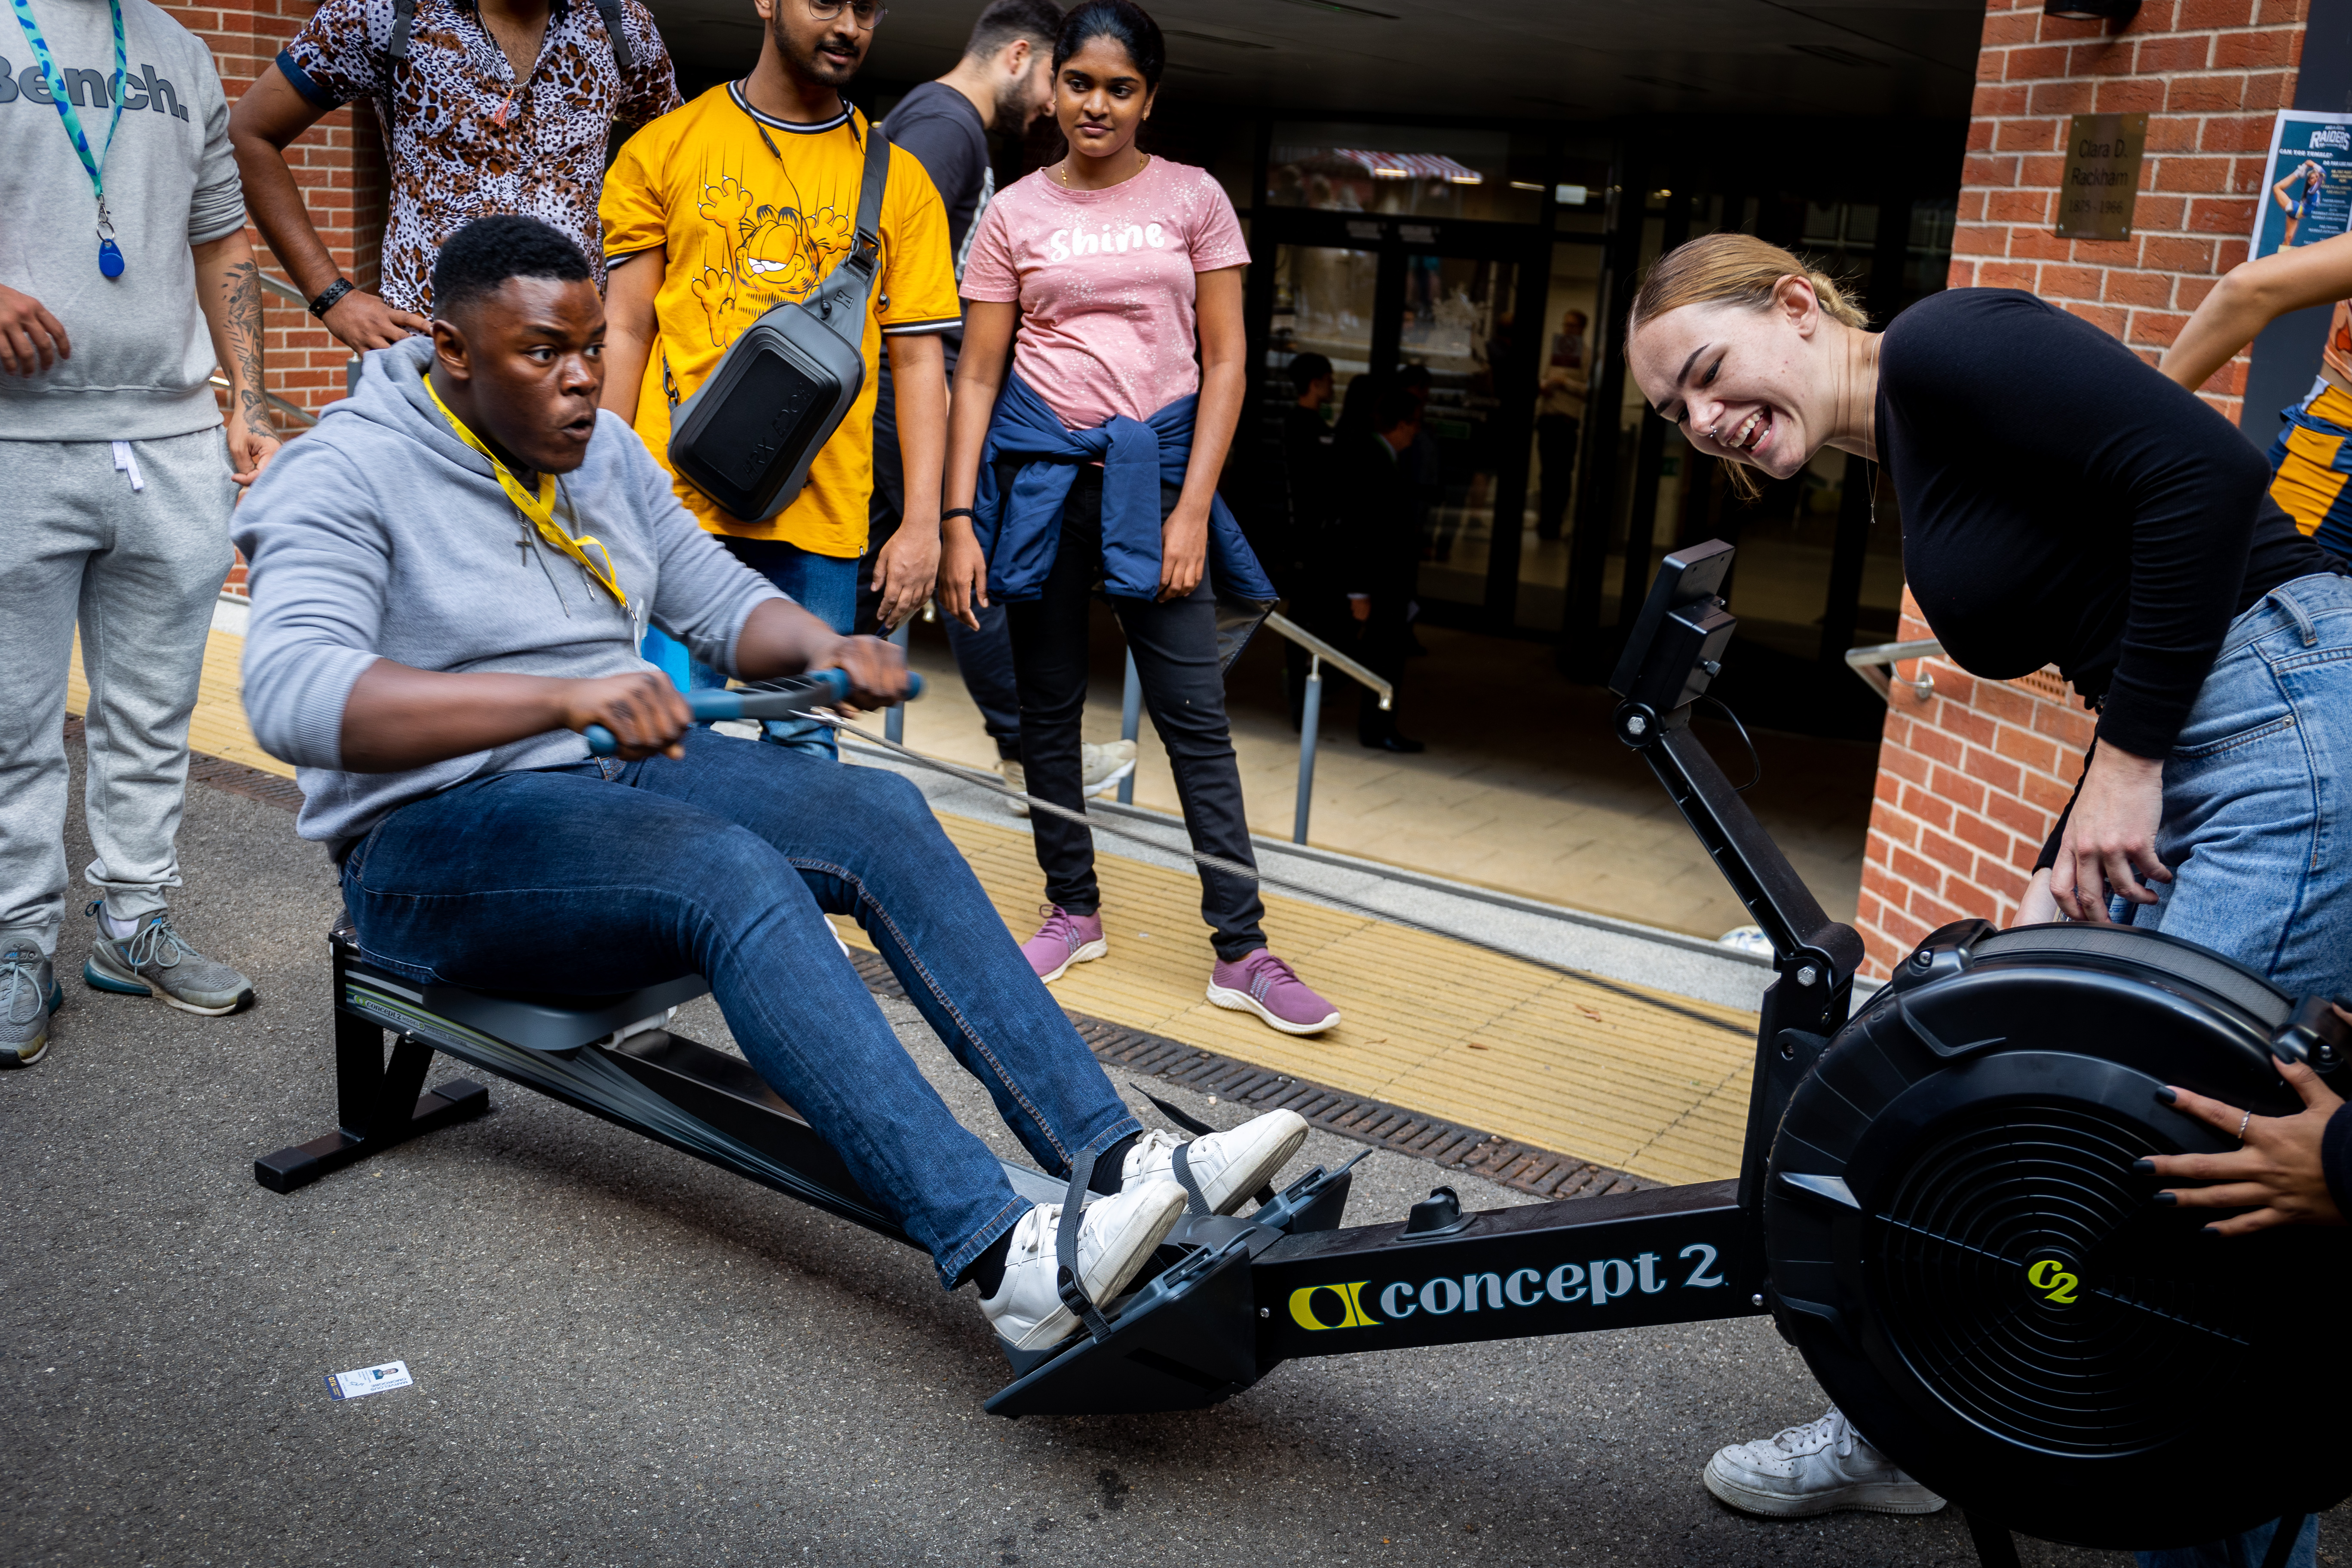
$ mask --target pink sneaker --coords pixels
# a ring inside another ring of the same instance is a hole
[[[1221,1007],[1255,1013],[1271,1027],[1287,1034],[1301,1036],[1318,1034],[1339,1024],[1341,1014],[1298,978],[1289,965],[1263,948],[1234,963],[1217,962],[1206,994],[1209,1001]]]
[[[1106,957],[1108,950],[1100,915],[1075,916],[1057,905],[1042,907],[1048,918],[1033,937],[1022,944],[1022,952],[1041,981],[1050,983],[1059,978],[1073,964]]]

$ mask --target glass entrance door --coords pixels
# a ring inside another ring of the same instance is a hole
[[[1406,386],[1426,394],[1421,437],[1402,456],[1408,475],[1418,482],[1424,510],[1420,592],[1423,600],[1483,609],[1487,600],[1502,468],[1506,467],[1502,393],[1505,374],[1517,360],[1516,307],[1519,268],[1514,261],[1412,254],[1405,256],[1398,343],[1399,374]]]
[[[1377,251],[1347,247],[1283,244],[1275,247],[1273,300],[1264,352],[1261,411],[1270,434],[1277,436],[1298,395],[1288,367],[1300,354],[1318,354],[1331,362],[1334,384],[1331,397],[1318,414],[1328,426],[1336,420],[1349,384],[1371,368],[1381,258]]]

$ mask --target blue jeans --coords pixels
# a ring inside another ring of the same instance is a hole
[[[930,1253],[948,1286],[1027,1209],[984,1144],[958,1122],[908,1056],[855,971],[841,958],[824,914],[854,914],[941,1040],[988,1089],[1000,1113],[1041,1168],[1066,1177],[1075,1152],[1103,1150],[1140,1127],[1022,955],[973,874],[911,784],[893,774],[695,730],[685,738],[686,756],[484,775],[394,812],[347,857],[341,884],[365,955],[398,973],[482,989],[610,995],[694,972],[705,975],[746,1058],[841,1155],[861,1187]]]
[[[719,542],[789,597],[840,634],[848,636],[855,622],[862,559],[822,556],[785,542],[752,540],[720,534]],[[828,758],[838,758],[833,730],[811,718],[764,721],[765,738],[770,742]],[[698,660],[691,662],[688,689],[724,689],[728,680],[719,671]]]
[[[2233,621],[2165,767],[2163,807],[2156,848],[2175,879],[2157,886],[2157,905],[2115,904],[2134,923],[2196,942],[2264,974],[2291,996],[2352,991],[2352,857],[2334,832],[2352,797],[2352,578],[2311,575],[2283,584]],[[2236,1537],[2196,1546],[2138,1553],[2140,1568],[2260,1568],[2275,1526],[2264,1525]],[[2316,1568],[2317,1521],[2311,1519],[2288,1558],[2288,1568]]]
[[[2294,996],[2352,992],[2352,847],[2336,834],[2352,805],[2352,579],[2329,574],[2303,577],[2282,585],[2233,621],[2165,767],[2158,854],[2175,875],[2152,906],[2120,905],[2135,923],[2200,943],[2253,969]]]

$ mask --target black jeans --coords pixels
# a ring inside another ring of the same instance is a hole
[[[1205,572],[1199,588],[1181,600],[1111,599],[1136,664],[1146,710],[1168,751],[1193,850],[1255,868],[1226,712],[1212,585]],[[1090,467],[1079,470],[1066,507],[1055,560],[1039,598],[1007,605],[1019,693],[1022,752],[1029,793],[1071,810],[1082,809],[1081,722],[1087,689],[1090,598],[1102,575],[1100,470]],[[1095,914],[1101,905],[1090,830],[1080,825],[1041,811],[1031,817],[1048,900],[1078,915]],[[1264,911],[1255,882],[1202,868],[1202,910],[1218,958],[1230,963],[1266,945],[1260,925]],[[1161,516],[1171,511],[1181,491],[1162,483]]]

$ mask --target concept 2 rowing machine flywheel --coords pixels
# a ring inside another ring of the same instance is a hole
[[[2062,925],[1998,931],[1973,920],[1938,931],[1826,1048],[1791,1099],[1772,1148],[1764,1205],[1770,1302],[1777,1321],[1858,1430],[1929,1487],[1994,1510],[2004,1522],[2037,1535],[2108,1548],[2150,1548],[2210,1540],[2290,1512],[2322,1509],[2352,1490],[2339,1434],[2348,1381],[2336,1329],[2351,1300],[2346,1233],[2298,1227],[2225,1239],[2202,1233],[2214,1213],[2152,1203],[2161,1183],[2131,1168],[2147,1154],[2233,1150],[2236,1142],[2163,1103],[2158,1089],[2177,1084],[2268,1116],[2302,1109],[2269,1060],[2274,1040],[2300,1058],[2292,1002],[2252,973],[2195,945],[2130,928]]]

